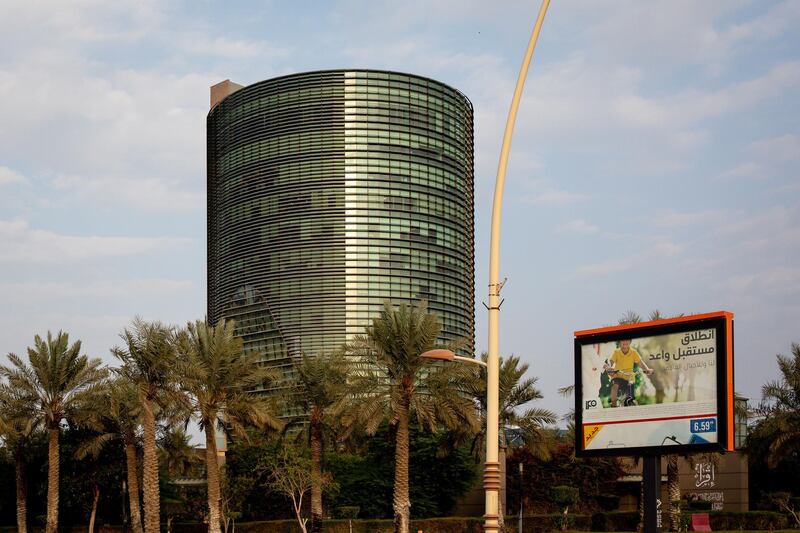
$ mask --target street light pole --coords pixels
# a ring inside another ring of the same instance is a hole
[[[506,123],[497,172],[491,223],[488,308],[487,415],[487,440],[483,482],[485,491],[485,501],[484,530],[490,532],[499,531],[499,492],[501,485],[499,462],[499,314],[501,302],[500,292],[504,283],[499,281],[500,255],[499,251],[503,192],[511,141],[518,108],[528,69],[548,5],[550,0],[543,0],[526,51],[519,74]]]
[[[519,482],[518,486],[519,490],[519,508],[518,529],[518,533],[522,533],[523,523],[523,506],[524,502],[523,489],[523,478],[524,468],[522,458],[520,458],[519,467]]]

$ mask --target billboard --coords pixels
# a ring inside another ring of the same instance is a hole
[[[733,314],[725,311],[575,332],[575,384],[576,450],[577,455],[635,455],[653,453],[678,453],[693,451],[724,451],[733,449]]]

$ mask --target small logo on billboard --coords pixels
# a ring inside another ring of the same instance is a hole
[[[597,401],[595,400],[587,400],[585,403],[585,409],[589,409],[596,408],[597,406]]]

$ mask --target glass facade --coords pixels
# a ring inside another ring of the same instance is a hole
[[[353,334],[361,333],[388,300],[396,304],[425,299],[442,324],[442,341],[467,338],[471,356],[474,339],[473,110],[470,101],[460,92],[436,81],[412,75],[375,71],[327,71],[292,75],[256,83],[233,92],[212,109],[207,118],[208,164],[208,317],[213,322],[223,317],[235,319],[247,348],[259,350],[267,363],[279,366],[290,377],[292,356],[336,349]]]

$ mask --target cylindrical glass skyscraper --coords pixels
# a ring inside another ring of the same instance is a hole
[[[423,77],[380,71],[342,70],[289,75],[240,88],[229,83],[208,115],[208,317],[212,323],[223,317],[235,319],[247,347],[263,352],[265,360],[289,370],[292,356],[337,349],[353,334],[362,333],[387,300],[395,304],[425,299],[442,324],[442,340],[467,339],[471,356],[474,335],[473,112],[469,99],[451,87]]]

